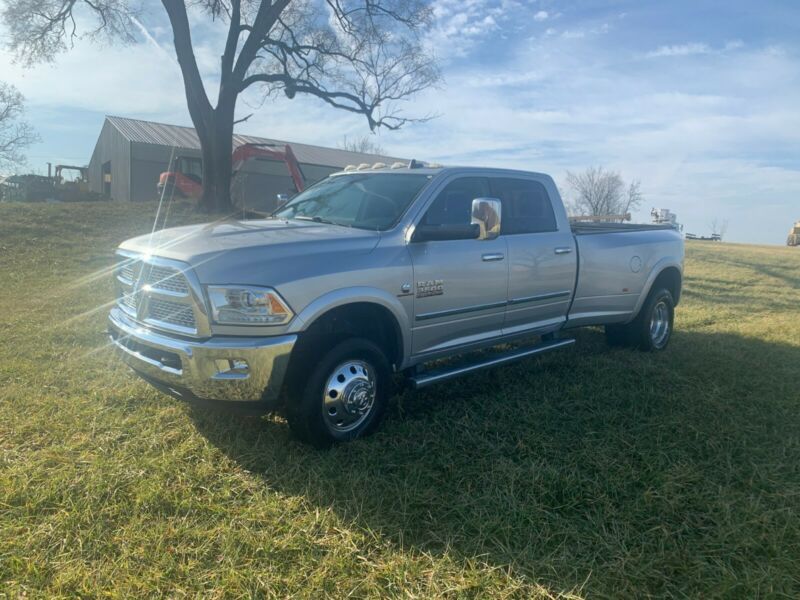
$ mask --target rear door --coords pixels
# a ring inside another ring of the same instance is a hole
[[[575,285],[577,264],[575,241],[570,229],[560,230],[552,201],[543,183],[531,178],[499,177],[490,179],[491,196],[501,199],[503,208],[501,238],[506,239],[509,267],[508,301],[502,333],[507,334],[540,329],[553,329],[565,321]]]
[[[412,351],[415,355],[443,350],[501,334],[507,296],[508,272],[505,241],[502,235],[493,240],[458,240],[411,242],[408,247],[411,254],[414,274],[414,320],[412,342]],[[471,221],[471,206],[473,198],[490,196],[488,179],[484,177],[459,177],[447,183],[430,205],[421,220],[420,224],[459,224],[468,225]]]

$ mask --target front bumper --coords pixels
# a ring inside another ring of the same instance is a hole
[[[120,309],[115,307],[110,311],[108,329],[112,342],[124,362],[145,379],[160,389],[180,398],[217,401],[274,403],[279,397],[293,347],[297,339],[296,335],[251,338],[243,337],[213,337],[203,341],[180,339],[163,335],[136,323]]]

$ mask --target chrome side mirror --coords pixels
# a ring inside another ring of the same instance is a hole
[[[501,228],[501,215],[502,209],[500,200],[495,198],[477,198],[472,200],[471,217],[471,224],[479,226],[480,230],[477,240],[491,240],[495,239],[499,236]]]

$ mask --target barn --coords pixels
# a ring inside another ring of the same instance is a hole
[[[151,201],[158,198],[157,185],[161,173],[170,170],[170,165],[181,159],[198,179],[202,169],[199,138],[193,128],[114,116],[106,116],[89,164],[89,188],[106,198],[118,201]],[[403,159],[272,139],[234,134],[234,148],[244,144],[260,144],[282,148],[288,143],[300,164],[304,181],[307,186],[350,164],[403,161]],[[259,157],[245,162],[234,180],[232,193],[235,201],[243,203],[249,208],[267,210],[272,208],[277,194],[293,194],[296,190],[286,165],[282,161]]]

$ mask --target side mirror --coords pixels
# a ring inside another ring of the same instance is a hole
[[[471,217],[471,225],[479,227],[479,234],[476,239],[483,240],[491,240],[495,239],[499,236],[501,228],[501,215],[502,211],[501,200],[494,198],[477,198],[472,200]]]
[[[445,224],[443,225],[418,225],[414,231],[411,241],[416,242],[478,239],[480,233],[479,226],[475,224],[466,225],[458,224]]]
[[[289,200],[289,196],[285,194],[278,193],[277,195],[276,193],[276,204],[275,209],[279,208],[286,204]]]

